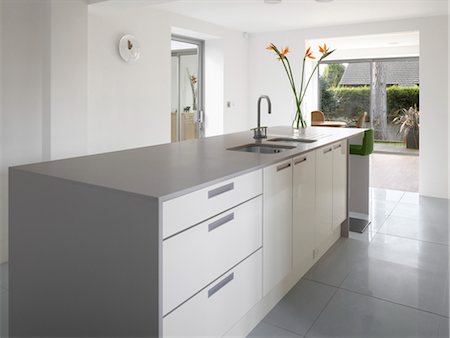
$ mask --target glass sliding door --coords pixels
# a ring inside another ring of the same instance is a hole
[[[386,144],[394,151],[406,146],[409,148],[407,140],[408,136],[400,131],[401,122],[396,122],[404,115],[406,111],[415,107],[419,108],[419,58],[403,58],[401,59],[357,60],[323,62],[319,68],[319,94],[320,108],[324,113],[327,120],[343,121],[352,127],[364,112],[367,112],[367,118],[363,126],[373,128],[375,132],[375,142]]]
[[[171,132],[171,141],[174,142],[204,137],[203,91],[203,42],[182,37],[172,36],[172,77],[171,81],[172,85]]]

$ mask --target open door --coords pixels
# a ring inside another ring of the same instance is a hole
[[[204,41],[173,35],[171,47],[172,47],[172,98],[171,121],[171,141],[175,142],[204,137],[204,125],[203,94],[204,82],[203,69]]]

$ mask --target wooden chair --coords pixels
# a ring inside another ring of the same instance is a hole
[[[324,112],[318,111],[312,111],[311,114],[311,121],[314,122],[323,122],[325,121],[325,117],[323,113]]]
[[[363,112],[359,117],[356,123],[355,127],[358,128],[362,128],[365,121],[366,121],[367,113],[368,112]]]

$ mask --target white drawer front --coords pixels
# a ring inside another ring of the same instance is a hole
[[[211,219],[168,239],[163,242],[163,314],[167,313],[224,273],[260,247],[262,243],[262,195],[239,206],[225,212]]]
[[[201,292],[163,319],[163,337],[219,337],[223,335],[261,299],[262,289],[262,259],[261,250],[259,250],[236,267],[211,284]]]
[[[163,238],[166,238],[232,207],[236,205],[252,198],[262,193],[262,170],[257,170],[200,190],[164,202],[162,206]]]

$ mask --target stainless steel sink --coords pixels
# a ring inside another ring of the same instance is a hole
[[[281,137],[278,137],[270,139],[267,141],[280,142],[286,142],[303,143],[312,143],[317,141],[318,140],[310,139],[299,138]]]
[[[269,154],[274,154],[278,153],[295,148],[295,146],[282,145],[276,144],[246,144],[248,145],[244,145],[227,149],[228,150],[239,151],[256,153]]]

